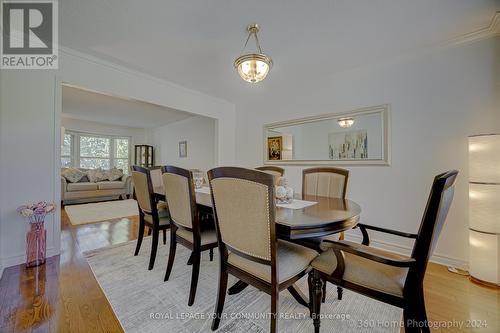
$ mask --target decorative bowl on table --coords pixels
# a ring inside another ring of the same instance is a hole
[[[192,174],[193,174],[193,178],[194,184],[196,189],[202,188],[204,183],[204,173],[201,171],[193,171]]]
[[[294,191],[292,187],[288,186],[288,182],[286,178],[282,177],[278,180],[278,184],[275,188],[275,190],[276,202],[280,204],[287,204],[292,202],[293,200]]]

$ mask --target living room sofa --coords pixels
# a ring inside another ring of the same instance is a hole
[[[132,192],[131,177],[124,174],[120,179],[113,181],[106,180],[97,182],[90,182],[86,176],[78,182],[74,183],[69,182],[61,175],[61,201],[63,205],[71,201],[79,201],[83,200],[88,201],[96,201],[105,198],[129,198]],[[86,172],[88,169],[79,168],[80,171]],[[62,168],[61,172],[65,169],[66,168]]]

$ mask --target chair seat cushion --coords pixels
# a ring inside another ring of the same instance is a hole
[[[277,250],[278,276],[279,284],[295,276],[306,269],[307,269],[311,261],[318,256],[317,252],[302,246],[288,242],[279,240]],[[271,283],[271,267],[268,265],[258,263],[242,257],[234,253],[229,253],[228,258],[228,263],[257,277],[267,282]]]
[[[201,232],[201,245],[205,245],[215,243],[217,243],[217,238],[215,230],[205,230]],[[180,237],[192,243],[193,241],[193,233],[190,231],[182,228],[178,228],[176,234]]]
[[[98,185],[95,183],[68,183],[67,186],[67,191],[71,192],[80,191],[91,191],[98,190]]]
[[[365,287],[397,296],[402,296],[404,284],[408,272],[408,268],[402,267],[396,267],[384,264],[355,255],[344,251],[345,270],[342,279],[349,282]],[[337,266],[337,258],[331,248],[324,252],[310,264],[313,268],[326,274],[332,274]],[[356,246],[364,251],[369,252],[375,255],[381,255],[393,258],[399,260],[409,258],[407,257],[379,249],[347,241],[340,241],[340,243]]]
[[[101,182],[97,182],[98,187],[100,190],[111,189],[123,189],[125,186],[125,182],[121,181],[103,181]]]

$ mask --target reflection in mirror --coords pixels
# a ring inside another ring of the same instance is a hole
[[[379,107],[367,108],[343,114],[333,114],[317,117],[265,125],[265,143],[266,151],[264,159],[267,164],[292,164],[303,161],[314,162],[321,162],[317,164],[388,164],[388,106],[380,106]]]

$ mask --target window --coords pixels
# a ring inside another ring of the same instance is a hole
[[[70,132],[65,134],[61,150],[61,164],[63,167],[74,166],[91,169],[99,168],[108,169],[115,167],[123,170],[124,174],[129,174],[130,143],[130,139],[126,137],[118,137],[74,132]]]
[[[72,158],[73,154],[73,135],[71,134],[65,134],[63,138],[63,141],[61,147],[61,167],[70,167],[74,165]]]

